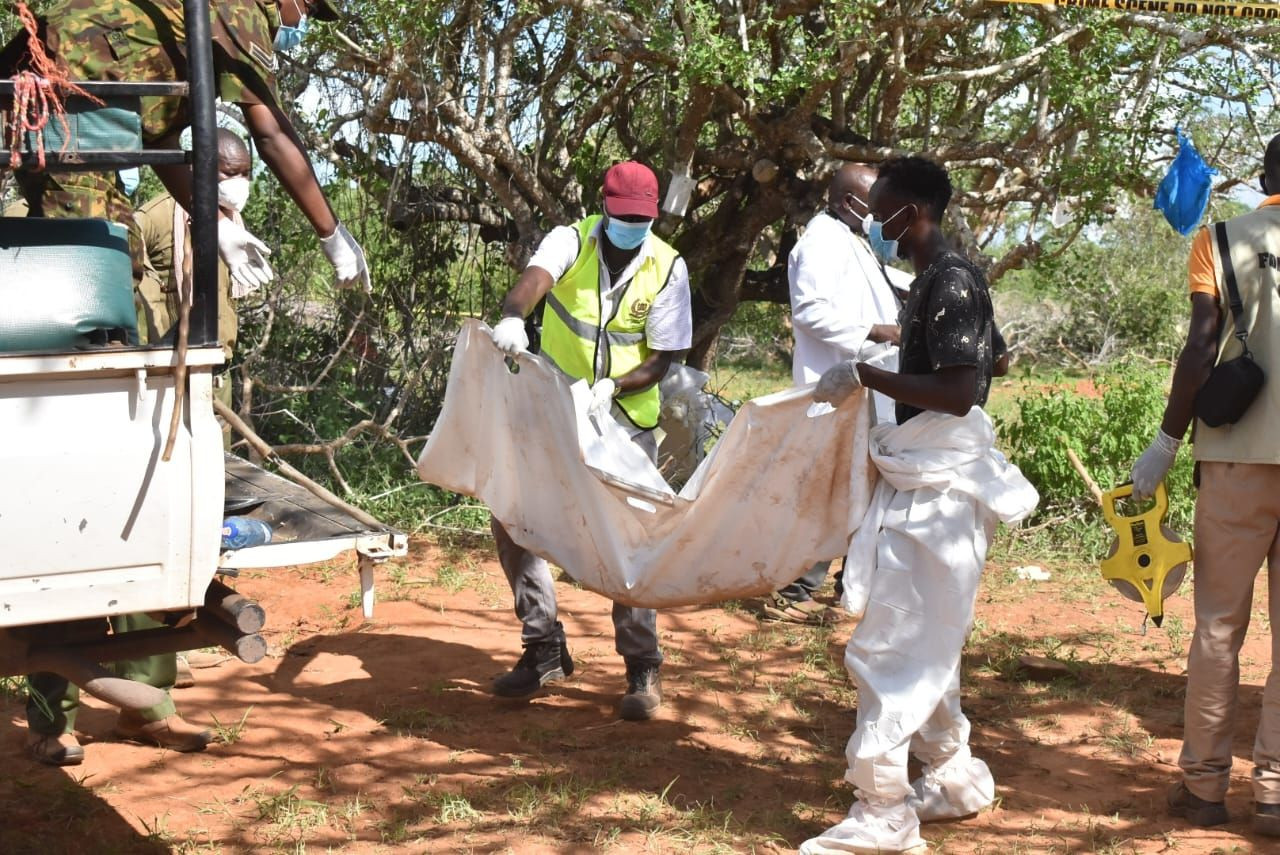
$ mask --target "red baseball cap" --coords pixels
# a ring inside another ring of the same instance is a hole
[[[604,177],[603,189],[605,210],[612,216],[640,215],[654,220],[658,215],[658,181],[652,170],[639,162],[627,161],[616,164],[607,171]]]

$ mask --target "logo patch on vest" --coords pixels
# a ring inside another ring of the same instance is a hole
[[[651,307],[651,302],[644,300],[637,300],[628,308],[628,319],[632,321],[641,321],[646,319]]]

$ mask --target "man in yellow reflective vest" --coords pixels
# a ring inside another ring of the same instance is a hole
[[[546,297],[540,352],[570,378],[590,381],[594,416],[609,413],[653,460],[658,448],[652,432],[659,418],[659,383],[676,353],[690,347],[692,327],[687,266],[676,250],[649,232],[658,214],[658,183],[653,171],[641,164],[629,161],[614,165],[603,177],[604,214],[554,229],[547,235],[503,303],[503,317],[492,333],[496,346],[512,355],[529,349],[525,321],[541,298]],[[516,544],[496,518],[491,523],[501,564],[513,590],[516,615],[522,620],[524,653],[513,670],[494,681],[493,694],[520,699],[534,695],[544,684],[570,676],[573,669],[562,624],[558,621],[554,585],[546,562]],[[627,720],[649,720],[661,704],[660,655],[654,611],[613,604],[616,650],[626,661],[627,691],[621,702],[620,715]]]

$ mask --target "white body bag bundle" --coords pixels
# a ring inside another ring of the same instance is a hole
[[[611,417],[596,419],[585,415],[590,395],[586,382],[572,383],[541,357],[522,354],[510,369],[482,322],[469,319],[459,333],[441,414],[417,465],[422,480],[482,500],[518,544],[558,566],[586,588],[629,606],[656,608],[712,602],[764,594],[793,581],[817,561],[842,557],[868,506],[876,480],[868,455],[869,411],[864,396],[836,410],[811,402],[811,387],[795,388],[746,403],[739,411],[716,446],[679,493],[674,492],[646,456]]]

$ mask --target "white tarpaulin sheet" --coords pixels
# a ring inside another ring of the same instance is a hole
[[[868,457],[869,414],[863,398],[835,410],[811,403],[810,387],[795,388],[746,403],[738,412],[714,450],[677,495],[613,418],[586,417],[587,383],[572,383],[540,357],[522,354],[513,374],[481,321],[465,322],[455,349],[443,409],[417,465],[421,479],[483,501],[517,543],[562,568],[586,588],[631,606],[658,608],[761,595],[791,582],[817,561],[843,557],[852,532],[868,507],[876,475]]]

